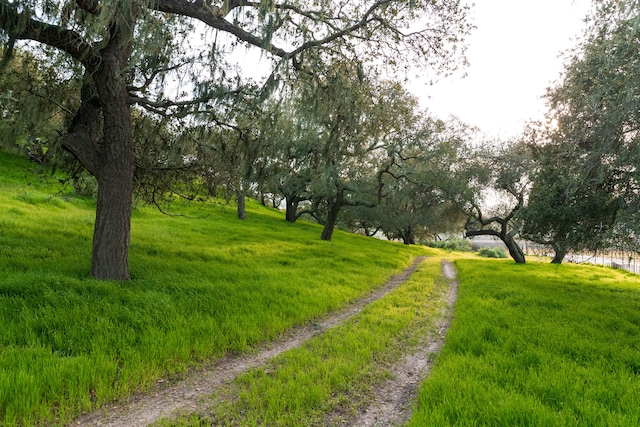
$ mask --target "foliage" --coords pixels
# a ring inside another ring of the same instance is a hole
[[[446,240],[430,241],[422,242],[425,246],[436,248],[445,249],[453,251],[459,251],[468,252],[472,251],[472,245],[470,241],[466,239],[448,239]]]
[[[57,66],[51,59],[46,59],[23,49],[16,49],[13,54],[14,58],[2,71],[0,82],[0,141],[0,148],[21,153],[39,163],[50,163],[55,157],[59,157],[59,134],[70,118],[70,111],[77,106],[78,100],[74,92],[79,85],[74,77],[59,73]],[[0,48],[0,55],[4,52]]]
[[[231,97],[247,84],[246,71],[234,66],[232,56],[242,44],[263,53],[272,61],[270,76],[260,82],[264,98],[277,90],[280,81],[294,75],[316,75],[337,63],[349,64],[359,70],[383,68],[389,73],[404,71],[408,63],[435,73],[448,73],[464,61],[464,38],[472,26],[466,21],[469,7],[453,0],[388,1],[300,0],[292,3],[227,1],[195,2],[184,0],[158,0],[150,2],[131,0],[96,0],[60,2],[48,0],[31,0],[23,2],[0,0],[0,40],[6,44],[2,65],[6,65],[16,47],[54,54],[41,57],[65,58],[55,63],[61,74],[75,79],[79,105],[72,109],[73,117],[62,136],[62,145],[98,180],[98,198],[91,268],[91,275],[101,279],[127,280],[129,276],[128,254],[135,160],[133,138],[132,105],[174,121],[205,111],[217,111],[219,99]]]
[[[463,153],[474,130],[454,119],[446,121],[431,117],[427,112],[414,111],[411,123],[401,126],[401,131],[394,135],[395,143],[388,148],[388,157],[379,172],[381,207],[378,211],[381,228],[389,238],[402,238],[404,243],[411,244],[421,239],[461,228],[464,219],[447,195],[447,189],[456,188],[460,191],[466,191],[467,177],[459,167]]]
[[[640,281],[636,275],[600,267],[530,263],[523,266],[496,260],[477,260],[459,259],[455,263],[458,270],[459,290],[455,316],[445,344],[434,368],[420,390],[417,410],[408,426],[498,425],[559,426],[594,425],[636,425],[640,419],[637,397],[640,390],[638,375],[640,364],[640,316],[637,307],[640,302]]]
[[[110,281],[99,282],[87,276],[86,251],[90,250],[95,201],[65,191],[51,176],[32,175],[33,165],[23,159],[0,152],[0,235],[0,324],[0,416],[4,425],[69,424],[74,416],[148,388],[161,378],[174,378],[196,364],[233,352],[245,352],[294,326],[306,323],[363,295],[406,266],[421,251],[392,243],[345,234],[330,245],[317,239],[320,227],[310,223],[288,224],[277,211],[249,203],[251,217],[244,222],[233,221],[234,211],[228,207],[203,203],[173,204],[175,216],[163,215],[151,208],[138,208],[133,213],[132,279],[126,286]]]
[[[640,119],[639,112],[640,87],[637,77],[640,42],[638,26],[639,15],[636,1],[599,1],[589,19],[587,29],[583,38],[568,56],[562,81],[548,90],[547,97],[550,108],[548,115],[549,126],[539,129],[534,139],[539,146],[540,168],[531,196],[527,217],[528,226],[526,231],[529,238],[554,244],[561,253],[569,250],[598,250],[610,247],[637,247],[637,222],[639,178],[638,173],[640,138]]]
[[[525,255],[514,238],[520,233],[522,222],[519,216],[519,212],[525,205],[530,188],[532,175],[534,171],[533,157],[531,148],[522,140],[516,140],[508,143],[500,144],[496,146],[484,146],[469,160],[468,175],[473,183],[470,191],[453,193],[453,197],[457,200],[457,206],[467,214],[467,221],[465,225],[466,237],[483,236],[493,236],[499,238],[506,245],[510,255],[516,263],[525,263]],[[482,194],[487,190],[499,201],[488,207],[483,202]]]
[[[294,221],[303,214],[310,214],[325,226],[321,238],[329,240],[339,218],[348,222],[359,222],[359,217],[368,217],[379,200],[380,172],[389,160],[390,153],[398,151],[399,135],[408,135],[414,128],[412,122],[415,118],[417,101],[397,82],[380,80],[374,75],[368,75],[352,63],[335,63],[325,72],[299,78],[282,93],[274,114],[266,116],[272,131],[263,132],[261,154],[258,158],[258,184],[273,194],[281,194],[287,204],[287,220]]]
[[[507,258],[507,254],[505,253],[504,249],[500,248],[486,247],[484,247],[478,250],[478,254],[483,257],[490,258]]]

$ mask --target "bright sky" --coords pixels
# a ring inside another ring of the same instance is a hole
[[[560,53],[575,45],[576,38],[581,35],[584,27],[583,19],[591,8],[591,0],[477,0],[472,12],[476,28],[468,40],[469,46],[467,55],[470,65],[466,70],[467,77],[462,78],[459,73],[430,87],[416,84],[409,89],[421,98],[424,106],[437,116],[443,118],[454,115],[469,124],[477,126],[489,136],[505,138],[519,134],[528,119],[541,119],[546,107],[542,97],[547,87],[557,80],[563,68]]]

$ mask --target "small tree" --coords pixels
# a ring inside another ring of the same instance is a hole
[[[452,230],[461,225],[461,216],[449,200],[445,189],[455,186],[453,182],[465,179],[457,171],[460,152],[467,142],[469,127],[455,120],[447,122],[417,112],[412,124],[405,120],[402,132],[398,134],[389,159],[380,173],[381,183],[381,223],[386,235],[401,238],[405,244],[414,244],[417,239]]]
[[[365,205],[371,207],[376,203],[376,184],[372,179],[385,161],[389,148],[393,143],[393,136],[402,125],[407,114],[413,114],[416,100],[407,94],[400,84],[392,82],[378,82],[375,76],[366,76],[359,63],[337,63],[324,74],[301,83],[296,105],[297,129],[303,130],[295,140],[297,144],[288,153],[302,153],[294,159],[298,168],[296,176],[304,177],[304,181],[296,181],[306,186],[310,206],[300,212],[313,214],[324,226],[321,239],[330,241],[342,209],[347,206]]]

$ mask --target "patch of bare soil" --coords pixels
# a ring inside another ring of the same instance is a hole
[[[419,256],[413,264],[401,273],[389,279],[385,285],[345,308],[313,323],[291,330],[279,340],[267,344],[255,354],[245,354],[237,356],[229,356],[216,361],[210,366],[192,372],[184,379],[171,385],[161,379],[153,389],[145,393],[134,395],[125,402],[109,405],[96,412],[82,416],[73,422],[72,426],[88,426],[131,427],[148,425],[178,412],[195,412],[201,409],[200,402],[204,396],[213,394],[216,389],[226,383],[230,382],[240,374],[249,370],[263,365],[270,359],[286,351],[299,346],[307,340],[329,328],[337,326],[358,313],[366,306],[383,297],[407,280],[424,258]]]
[[[374,401],[354,418],[349,421],[348,425],[361,427],[368,426],[376,427],[397,426],[404,425],[410,418],[420,384],[428,376],[434,360],[444,344],[445,334],[450,325],[453,315],[453,309],[457,296],[458,286],[455,269],[451,263],[443,261],[442,266],[443,274],[449,281],[450,285],[448,290],[444,296],[446,303],[440,318],[436,324],[435,332],[426,338],[418,351],[407,356],[391,370],[392,378],[376,390]]]

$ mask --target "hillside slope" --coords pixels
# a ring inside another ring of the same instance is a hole
[[[320,226],[308,223],[287,224],[282,213],[249,203],[247,221],[236,220],[233,207],[212,203],[176,204],[171,211],[185,216],[166,216],[151,208],[138,206],[133,213],[130,259],[132,281],[124,283],[95,281],[88,276],[95,201],[75,195],[49,176],[36,174],[32,163],[0,152],[0,317],[0,417],[6,425],[23,424],[58,423],[149,386],[159,378],[181,374],[194,364],[230,353],[244,352],[290,328],[332,311],[382,285],[388,277],[408,266],[413,258],[427,250],[336,232],[333,243],[319,240]]]

